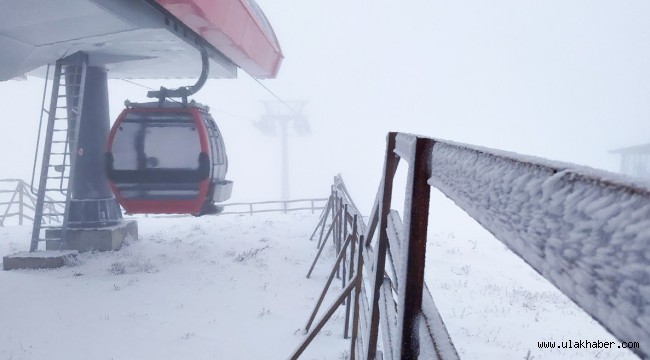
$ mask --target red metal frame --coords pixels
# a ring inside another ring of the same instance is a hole
[[[195,199],[189,200],[132,200],[123,198],[113,182],[108,180],[111,189],[120,204],[127,213],[153,213],[176,214],[190,214],[195,215],[199,214],[208,193],[211,177],[209,177],[199,182],[199,194]],[[190,107],[173,109],[167,108],[128,108],[122,111],[110,131],[106,147],[106,152],[111,152],[114,139],[117,130],[124,120],[127,114],[136,112],[145,113],[154,113],[158,112],[171,113],[190,113],[199,137],[201,152],[210,153],[207,130],[198,109]]]
[[[154,0],[160,5],[205,39],[218,50],[248,73],[258,78],[275,78],[284,57],[274,32],[264,14],[258,9],[254,9],[247,0]]]

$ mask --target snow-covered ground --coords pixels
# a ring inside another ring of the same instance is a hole
[[[139,218],[140,238],[116,252],[81,254],[76,264],[56,270],[40,271],[0,271],[0,359],[285,359],[302,340],[299,329],[304,326],[333,261],[333,249],[325,253],[310,280],[304,276],[316,252],[315,243],[307,240],[318,220],[318,216],[306,213],[191,218]],[[462,218],[463,227],[430,224],[427,260],[428,283],[462,359],[525,359],[529,351],[528,359],[636,359],[635,355],[625,349],[593,350],[578,349],[544,350],[537,348],[537,341],[587,340],[615,341],[610,335],[514,255],[468,219]],[[348,344],[342,337],[343,314],[340,310],[304,354],[303,359],[346,359]],[[26,250],[31,227],[0,227],[0,255]],[[331,293],[341,289],[335,281]]]
[[[305,275],[315,250],[314,242],[306,241],[317,220],[316,215],[305,213],[289,215],[277,214],[191,218],[139,218],[140,240],[131,242],[118,252],[80,254],[77,264],[56,270],[38,271],[0,271],[0,359],[285,359],[303,339],[297,332],[305,323],[322,286],[324,274],[307,280]],[[343,327],[339,321],[328,326],[304,359],[337,359],[346,342],[338,335]],[[5,254],[27,249],[30,226],[0,228],[0,253]]]

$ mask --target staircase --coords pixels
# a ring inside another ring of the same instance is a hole
[[[37,251],[41,242],[47,242],[46,249],[64,249],[69,221],[72,183],[77,153],[77,142],[81,117],[87,66],[87,57],[76,54],[57,61],[52,82],[49,107],[44,108],[48,84],[46,80],[37,147],[34,162],[34,171],[38,160],[43,119],[47,115],[47,125],[42,149],[41,164],[38,189],[34,189],[35,170],[32,179],[31,190],[37,197],[30,251]],[[58,216],[62,218],[61,224],[44,224],[43,217]]]

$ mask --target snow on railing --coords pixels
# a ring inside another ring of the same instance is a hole
[[[307,337],[290,358],[296,360],[338,307],[346,301],[345,338],[352,320],[351,359],[458,359],[458,355],[424,281],[424,268],[431,185],[436,187],[583,309],[620,340],[640,342],[640,348],[632,350],[646,359],[650,354],[650,202],[650,186],[607,172],[500,151],[400,133],[389,133],[383,175],[379,191],[367,227],[346,190],[342,178],[336,177],[328,203],[311,238],[320,230],[317,255],[309,271],[311,273],[328,239],[332,237],[338,256],[327,283],[305,328]],[[391,206],[393,181],[400,159],[409,164],[403,220]],[[310,329],[331,282],[337,274],[343,281],[342,290],[337,299],[312,329]],[[353,319],[348,318],[350,303],[354,304]],[[382,351],[377,350],[380,330]],[[353,271],[345,275],[345,266]]]
[[[33,221],[33,217],[35,209],[36,198],[29,190],[29,185],[21,179],[0,179],[0,227],[6,226],[10,223],[14,225],[23,225],[25,220]],[[43,217],[43,223],[61,222],[62,218],[55,215],[47,215]],[[55,204],[46,204],[49,213],[53,213],[62,212],[62,206]],[[10,222],[15,218],[16,222]]]
[[[440,190],[595,319],[621,341],[639,341],[641,348],[632,350],[645,357],[650,356],[650,187],[607,172],[539,159],[447,142],[436,141],[432,153],[432,172],[429,183]]]

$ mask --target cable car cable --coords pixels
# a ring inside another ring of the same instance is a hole
[[[258,79],[249,74],[248,75],[254,80],[268,92],[293,113],[298,116],[302,116],[302,114],[301,114],[296,111],[282,99],[266,86]]]

